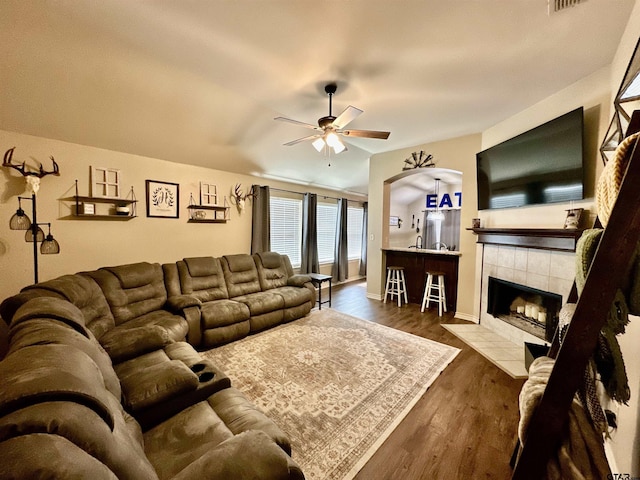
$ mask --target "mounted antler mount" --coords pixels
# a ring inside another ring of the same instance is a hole
[[[38,171],[29,171],[25,161],[20,165],[13,164],[12,159],[15,148],[16,147],[12,147],[5,152],[2,166],[12,168],[16,170],[26,177],[29,176],[34,176],[40,178],[50,174],[54,175],[59,176],[59,167],[53,156],[49,156],[53,164],[53,171],[45,171],[42,164],[40,162]]]
[[[244,209],[246,199],[248,198],[252,199],[257,197],[257,193],[255,191],[253,185],[251,188],[246,194],[243,194],[241,184],[239,183],[235,185],[234,190],[231,196],[231,200],[237,207],[239,212],[242,212]]]

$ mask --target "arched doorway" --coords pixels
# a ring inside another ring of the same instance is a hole
[[[385,216],[388,216],[387,227],[383,228],[382,248],[417,248],[458,250],[460,243],[460,212],[462,204],[462,172],[456,170],[441,168],[425,168],[405,171],[385,180],[383,198]]]

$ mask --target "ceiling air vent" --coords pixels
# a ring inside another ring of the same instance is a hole
[[[548,12],[549,14],[553,13],[558,12],[567,8],[575,6],[586,1],[587,0],[548,0]]]

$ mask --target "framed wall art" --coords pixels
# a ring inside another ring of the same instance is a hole
[[[147,217],[172,218],[179,218],[179,184],[153,180],[146,180],[146,193]]]

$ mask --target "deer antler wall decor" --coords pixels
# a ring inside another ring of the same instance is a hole
[[[240,182],[235,186],[233,191],[231,195],[231,201],[235,204],[238,209],[239,213],[240,213],[244,210],[245,204],[246,199],[253,199],[258,195],[254,191],[253,185],[250,190],[245,194],[243,194]]]
[[[59,167],[53,156],[50,157],[53,164],[53,170],[49,171],[45,170],[42,164],[39,165],[39,169],[35,171],[29,170],[25,161],[21,164],[13,164],[12,159],[15,148],[14,146],[5,152],[2,165],[3,167],[12,168],[18,171],[25,179],[27,186],[27,192],[31,194],[31,197],[24,197],[18,196],[19,207],[15,214],[10,218],[9,227],[12,230],[26,230],[25,241],[33,243],[34,279],[34,283],[38,284],[38,243],[41,243],[40,248],[40,253],[45,254],[57,254],[61,251],[58,243],[51,234],[51,223],[38,223],[37,216],[37,203],[36,193],[38,192],[41,178],[47,175],[54,175],[59,176]],[[21,206],[21,200],[32,201],[32,220],[27,216]],[[45,236],[40,226],[47,225],[49,229],[49,233]]]
[[[5,152],[2,166],[15,169],[23,175],[27,184],[27,191],[32,194],[36,194],[39,189],[40,179],[49,174],[59,176],[59,167],[53,156],[50,157],[53,164],[53,171],[45,171],[43,165],[39,163],[39,169],[36,171],[29,171],[25,161],[21,165],[13,164],[12,159],[15,148],[14,146]]]

